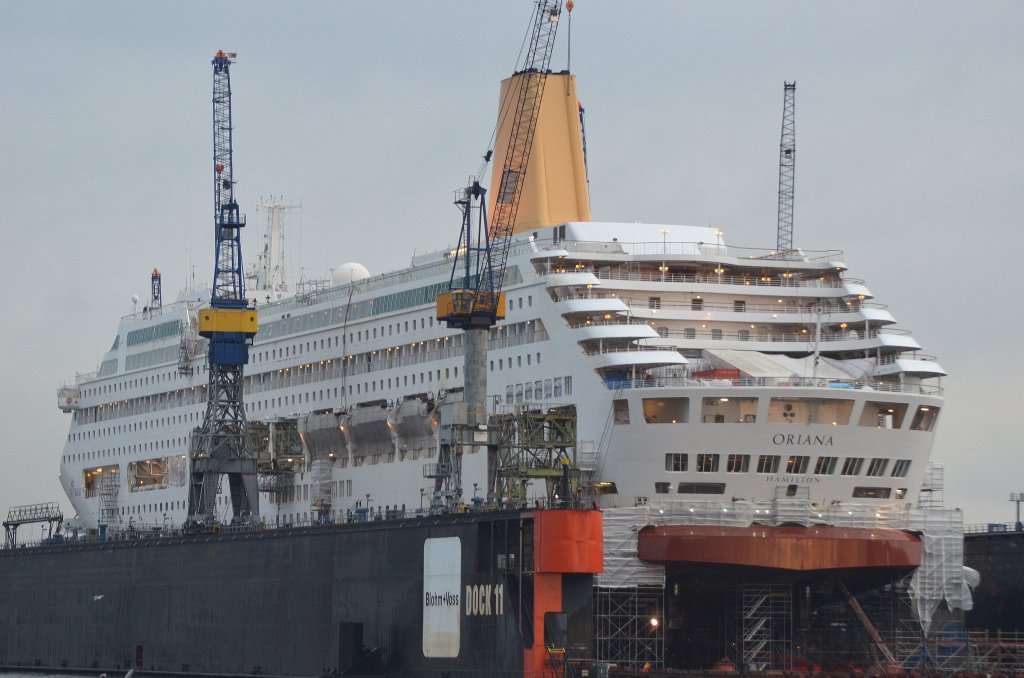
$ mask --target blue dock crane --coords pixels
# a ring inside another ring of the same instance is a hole
[[[234,196],[230,67],[237,55],[218,51],[213,60],[213,117],[215,208],[215,266],[210,307],[199,310],[198,325],[200,335],[208,339],[208,404],[202,424],[193,431],[190,442],[191,462],[188,520],[191,526],[208,526],[216,522],[215,508],[222,475],[228,476],[233,522],[254,522],[259,520],[259,498],[257,486],[257,455],[249,434],[243,399],[243,369],[248,360],[249,347],[258,329],[257,310],[245,297],[240,235],[245,222]]]

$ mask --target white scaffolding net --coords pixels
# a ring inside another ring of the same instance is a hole
[[[973,604],[970,587],[964,576],[963,537],[962,515],[959,511],[916,509],[909,528],[919,532],[923,547],[922,563],[912,577],[909,590],[915,613],[924,633],[928,634],[936,612],[943,603],[950,610],[971,611]]]
[[[705,525],[726,526],[815,524],[848,527],[899,529],[919,534],[923,545],[922,561],[912,578],[910,589],[911,602],[924,633],[928,632],[936,611],[943,603],[950,610],[969,611],[972,607],[970,587],[964,577],[962,514],[957,510],[909,507],[905,505],[875,506],[860,504],[834,504],[824,509],[802,499],[788,497],[769,502],[758,503],[745,501],[671,501],[637,507],[604,509],[604,572],[598,577],[597,587],[664,586],[665,576],[664,567],[641,562],[637,555],[637,541],[640,530],[649,525]]]
[[[603,515],[604,531],[604,571],[597,577],[597,586],[608,588],[620,588],[638,586],[664,586],[664,567],[640,561],[637,554],[637,535],[641,528],[652,523],[648,506],[605,510]]]

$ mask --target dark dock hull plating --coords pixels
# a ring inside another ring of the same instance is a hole
[[[590,649],[593,573],[600,569],[600,515],[594,512],[541,511],[522,513],[496,513],[304,529],[138,540],[0,552],[0,664],[111,668],[136,666],[179,672],[319,675],[331,670],[399,675],[533,675],[545,660],[544,644]]]
[[[964,564],[979,572],[981,580],[973,592],[974,607],[966,616],[967,628],[994,632],[1024,631],[1024,531],[1016,530],[1004,530],[969,534],[964,539]]]

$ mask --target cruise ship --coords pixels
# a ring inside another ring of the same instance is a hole
[[[590,496],[604,509],[764,506],[789,498],[819,513],[908,508],[918,502],[942,405],[941,367],[847,267],[841,251],[731,247],[716,228],[690,225],[602,222],[591,220],[583,132],[574,75],[549,74],[531,163],[504,276],[506,315],[491,331],[487,363],[488,406],[494,412],[567,408],[577,416],[576,456]],[[285,282],[282,225],[288,207],[279,200],[260,204],[268,228],[246,291],[258,309],[259,324],[244,377],[245,409],[260,447],[260,520],[269,526],[337,522],[386,511],[427,512],[435,502],[438,484],[425,469],[438,461],[438,404],[462,399],[464,335],[436,321],[435,299],[449,287],[456,252],[451,247],[413,256],[408,266],[379,274],[352,262],[333,270],[330,279],[291,290]],[[98,368],[58,388],[58,406],[72,418],[60,461],[60,481],[86,529],[162,530],[181,526],[188,516],[189,438],[205,416],[207,383],[206,342],[197,332],[197,314],[209,305],[209,290],[187,289],[172,303],[161,303],[156,272],[151,303],[121,319]],[[463,502],[474,507],[501,499],[487,494],[487,455],[474,448],[463,453]],[[217,501],[222,521],[231,522],[231,501],[223,491]],[[439,241],[452,240],[456,229],[450,224],[437,226]],[[548,489],[539,482],[533,494],[544,500]]]

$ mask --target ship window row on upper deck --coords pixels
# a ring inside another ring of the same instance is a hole
[[[838,288],[849,282],[863,282],[858,280],[844,280],[835,270],[800,272],[783,270],[773,271],[730,271],[719,265],[717,269],[710,266],[702,270],[696,270],[669,261],[617,266],[590,266],[582,263],[571,265],[561,263],[549,264],[538,262],[535,266],[539,274],[562,273],[591,273],[599,279],[624,281],[711,284],[763,287],[824,288]]]
[[[761,454],[756,456],[755,472],[761,474],[805,475],[822,476],[833,475],[838,467],[842,476],[859,476],[864,468],[865,457],[845,457],[841,467],[838,466],[839,457],[823,455],[818,457],[796,454],[785,455],[775,454]],[[672,473],[694,472],[699,473],[717,473],[723,470],[728,473],[749,473],[751,466],[751,454],[733,454],[673,452],[665,454],[665,471]],[[874,457],[869,460],[865,474],[869,477],[884,477],[889,469],[889,462],[893,461],[890,477],[905,477],[911,468],[911,459],[892,459],[885,457]],[[691,455],[695,461],[691,470],[690,465]],[[725,457],[724,468],[720,462]]]
[[[685,482],[678,482],[676,492],[680,494],[693,494],[708,495],[725,494],[726,483],[702,482]],[[893,488],[876,486],[858,486],[853,488],[851,494],[853,498],[887,499],[893,496]],[[655,494],[667,494],[671,492],[672,483],[667,481],[655,481]],[[798,495],[800,486],[796,484],[787,484],[785,490],[785,496],[794,497]],[[895,488],[895,499],[902,499],[906,496],[907,488]]]
[[[761,397],[723,396],[700,398],[699,411],[694,412],[696,405],[692,406],[690,397],[642,398],[643,419],[646,424],[684,424],[693,421],[718,424],[733,423],[748,424],[757,422],[760,415],[769,424],[820,424],[838,426],[849,425],[856,411],[854,399],[807,397],[786,397],[774,396],[768,399],[767,407],[762,410]],[[908,403],[868,399],[859,410],[857,426],[884,429],[902,429],[907,422]],[[930,431],[934,429],[940,408],[932,405],[917,405],[908,427],[915,431]],[[614,424],[625,425],[630,423],[629,400],[616,398],[613,402]]]
[[[462,356],[464,335],[460,333],[428,340],[395,345],[349,355],[316,360],[306,363],[251,374],[246,377],[246,390],[257,391],[340,377],[343,372],[348,376]],[[547,332],[539,318],[513,323],[506,323],[491,329],[489,350],[498,350],[548,340]],[[251,353],[252,365],[306,355],[314,351],[341,347],[343,337],[335,335],[275,348],[269,348]],[[181,375],[176,370],[98,385],[82,389],[82,397],[88,398],[116,393],[128,389],[181,380]],[[176,361],[180,347],[165,347],[126,356],[128,370]],[[128,406],[134,415],[137,404],[148,405],[150,399],[173,394],[177,388],[165,392],[129,399],[118,399],[92,407]],[[294,381],[295,375],[304,373],[306,378]],[[198,366],[198,371],[206,371],[205,361]],[[118,359],[111,359],[110,363],[115,366]]]
[[[385,294],[367,300],[341,303],[330,309],[316,311],[300,315],[289,314],[285,317],[261,325],[255,339],[257,343],[277,339],[287,335],[315,330],[332,325],[342,326],[361,319],[395,312],[415,307],[434,304],[438,295],[448,290],[449,281],[443,281],[407,290]],[[518,266],[508,266],[505,273],[504,282],[505,287],[519,284],[524,280]],[[475,286],[477,276],[472,276],[468,285]],[[320,300],[314,299],[309,303],[316,303]]]
[[[135,330],[129,331],[126,336],[126,345],[129,347],[157,340],[179,335],[181,331],[181,319],[174,320]]]

